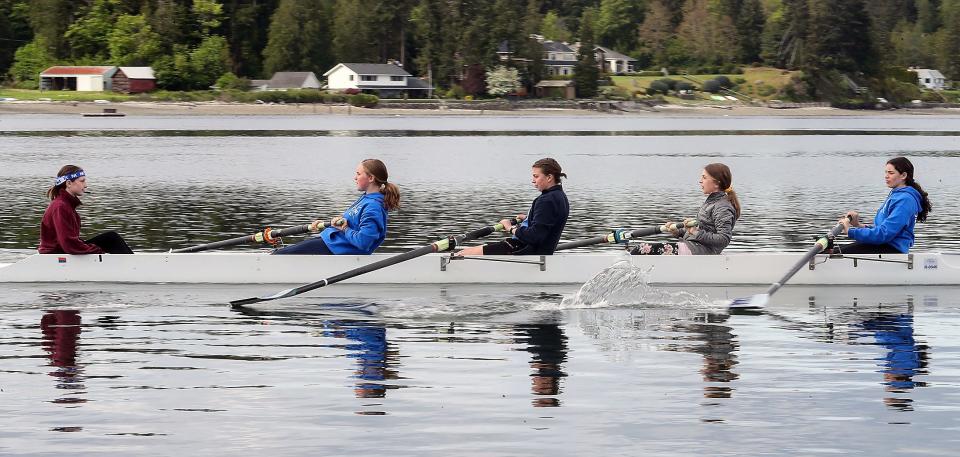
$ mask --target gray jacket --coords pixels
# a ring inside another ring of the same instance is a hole
[[[682,240],[694,255],[715,254],[720,254],[731,241],[736,220],[736,211],[732,204],[726,197],[726,193],[721,191],[709,195],[699,210],[697,217],[698,229],[694,236],[687,232],[682,233]]]

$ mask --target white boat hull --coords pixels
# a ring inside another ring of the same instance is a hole
[[[344,281],[355,284],[477,284],[492,283],[515,284],[565,284],[586,282],[602,270],[624,259],[641,268],[652,268],[649,276],[651,285],[762,285],[777,281],[803,255],[799,253],[737,253],[713,256],[630,256],[614,252],[600,253],[562,253],[551,256],[485,257],[489,259],[529,262],[523,263],[470,259],[449,261],[449,255],[437,254],[427,255]],[[257,253],[143,253],[131,255],[33,255],[12,264],[0,264],[0,283],[51,282],[276,284],[304,284],[320,280],[392,256],[388,253],[365,256],[275,256]],[[921,253],[910,255],[859,255],[855,259],[817,256],[812,268],[806,264],[789,282],[793,285],[960,285],[960,254]]]

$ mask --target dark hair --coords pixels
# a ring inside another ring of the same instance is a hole
[[[379,184],[381,191],[384,195],[384,203],[387,210],[391,211],[400,207],[400,194],[398,186],[392,183],[388,182],[388,174],[387,169],[384,163],[377,159],[364,159],[361,163],[365,171],[373,177],[375,183]]]
[[[47,197],[51,200],[56,199],[65,188],[67,181],[58,185],[53,186],[49,188],[46,193]],[[64,165],[58,172],[56,176],[58,177],[82,171],[80,167],[73,165]]]
[[[720,189],[726,193],[726,197],[734,207],[736,215],[736,219],[739,220],[741,213],[741,206],[736,193],[732,186],[732,173],[729,167],[722,163],[712,163],[705,166],[704,169],[708,175],[718,182]]]
[[[556,160],[552,158],[544,158],[536,161],[532,166],[534,168],[539,168],[544,174],[553,176],[556,183],[560,184],[563,178],[568,176],[562,172],[562,168]]]
[[[887,161],[887,164],[891,165],[900,173],[906,173],[907,177],[905,183],[906,185],[914,188],[921,196],[921,210],[917,215],[916,220],[921,223],[926,221],[928,215],[932,210],[932,205],[929,199],[928,194],[914,179],[914,166],[906,157],[897,157]]]

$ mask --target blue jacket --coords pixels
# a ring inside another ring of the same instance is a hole
[[[348,228],[342,231],[334,227],[330,227],[322,231],[320,235],[331,252],[337,255],[365,255],[370,254],[384,242],[387,228],[388,212],[384,205],[384,195],[378,192],[363,195],[343,213],[343,217],[348,223]]]
[[[861,243],[882,245],[889,244],[903,253],[907,253],[914,243],[914,229],[917,215],[921,210],[921,204],[922,198],[918,191],[912,187],[908,186],[892,190],[874,218],[874,225],[869,227],[850,228],[847,236]]]
[[[515,233],[515,237],[525,245],[513,253],[519,255],[552,255],[559,241],[569,214],[569,203],[561,185],[556,185],[540,193],[542,194],[533,201],[527,218]]]

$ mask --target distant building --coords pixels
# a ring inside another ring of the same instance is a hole
[[[114,66],[53,66],[40,73],[40,81],[39,86],[40,90],[88,91],[108,91],[112,89],[112,77],[118,69]]]
[[[133,93],[139,93],[148,92],[156,89],[156,79],[154,74],[154,70],[150,67],[119,67],[111,78],[112,82],[112,90],[116,92]]]
[[[544,40],[542,43],[544,50],[543,63],[547,76],[566,76],[574,74],[574,69],[577,63],[577,51],[571,47],[566,43],[548,40]]]
[[[544,80],[539,82],[535,85],[536,95],[542,98],[561,98],[570,100],[576,98],[575,82],[571,80]]]
[[[545,40],[541,35],[532,35],[531,38],[536,39],[543,47],[543,63],[547,77],[558,76],[573,76],[579,55],[580,42],[570,44],[563,42]],[[633,72],[636,59],[630,57],[609,48],[601,46],[595,46],[595,54],[598,68],[604,72],[613,74]],[[515,57],[508,41],[504,40],[499,44],[497,52],[499,60],[504,62],[511,61],[519,63],[525,63],[529,60]]]
[[[947,88],[947,82],[944,76],[940,71],[933,69],[923,69],[911,68],[910,70],[917,73],[918,77],[918,84],[924,88],[934,90],[942,90]]]
[[[323,75],[327,80],[327,88],[331,90],[339,90],[356,89],[364,92],[377,94],[383,98],[407,96],[411,98],[429,98],[432,94],[433,87],[423,79],[414,77],[400,66],[394,63],[381,64],[361,63],[339,63]]]
[[[279,91],[295,89],[321,89],[321,84],[314,72],[275,72],[270,80],[251,80],[251,86],[254,90],[275,91]]]

